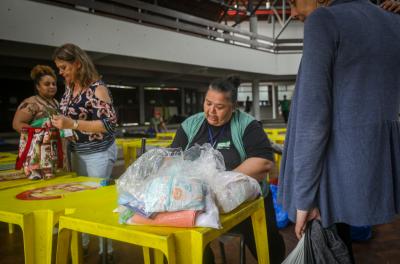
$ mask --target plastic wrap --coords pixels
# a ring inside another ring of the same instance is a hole
[[[210,185],[212,189],[215,194],[217,204],[219,208],[222,213],[227,213],[231,211],[246,201],[254,199],[260,195],[261,189],[259,183],[254,179],[244,174],[232,171],[219,172],[217,176],[211,179]]]
[[[127,169],[116,182],[117,182],[117,187],[118,193],[128,193],[138,198],[139,198],[143,191],[145,181],[147,181],[157,176],[157,172],[164,163],[169,161],[172,159],[182,159],[182,153],[181,149],[161,148],[156,148],[147,152],[142,155],[133,163]]]
[[[219,216],[219,211],[214,201],[215,197],[213,193],[209,187],[208,187],[206,192],[205,203],[205,208],[204,212],[203,212],[197,216],[195,225],[199,227],[208,227],[218,229],[222,228],[221,227]]]
[[[217,203],[223,212],[229,212],[246,200],[253,199],[260,193],[260,187],[254,179],[236,172],[226,172],[223,156],[220,152],[212,148],[210,144],[194,146],[184,152],[180,149],[162,148],[153,149],[145,153],[127,169],[117,182],[117,188],[119,195],[119,204],[124,206],[125,211],[120,214],[121,223],[135,224],[135,219],[139,219],[140,223],[159,224],[161,219],[166,219],[196,215],[196,226],[203,226],[216,228],[220,227]],[[188,211],[197,212],[189,215]],[[187,223],[191,223],[191,219],[187,219]],[[168,214],[176,211],[178,214]],[[179,214],[186,210],[186,214]]]

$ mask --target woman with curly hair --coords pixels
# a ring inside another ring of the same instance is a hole
[[[16,131],[20,133],[23,127],[31,127],[33,122],[42,118],[48,117],[49,110],[56,112],[59,106],[59,104],[54,97],[57,91],[56,82],[56,77],[55,73],[51,67],[43,65],[36,65],[31,71],[31,78],[34,83],[34,87],[35,95],[28,98],[23,101],[19,106],[14,116],[13,123],[13,127]]]

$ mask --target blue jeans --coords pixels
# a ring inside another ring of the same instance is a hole
[[[101,178],[109,179],[111,175],[114,164],[117,158],[117,148],[115,142],[105,151],[89,154],[85,154],[73,152],[71,154],[71,163],[72,171],[76,172],[78,176],[87,176]],[[89,241],[89,235],[84,233],[82,235],[82,241],[83,247],[88,247]],[[107,239],[107,252],[110,253],[113,251],[112,243],[111,239]],[[102,237],[99,240],[99,254],[103,253],[103,248]]]
[[[87,176],[107,179],[111,177],[112,170],[115,162],[117,158],[117,151],[116,144],[114,143],[105,151],[89,154],[85,154],[73,152],[71,154],[71,162],[72,170],[76,172],[78,176]]]

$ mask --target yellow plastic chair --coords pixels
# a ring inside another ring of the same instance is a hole
[[[247,202],[229,214],[221,215],[220,219],[223,229],[216,229],[200,227],[194,228],[188,228],[166,227],[139,225],[135,226],[127,225],[120,225],[118,222],[118,215],[111,212],[116,206],[117,195],[114,185],[103,189],[103,198],[101,206],[95,208],[84,210],[71,210],[72,214],[60,217],[59,228],[59,236],[57,254],[57,264],[62,264],[66,262],[70,237],[75,232],[82,232],[126,242],[137,245],[144,246],[145,263],[149,263],[148,247],[157,249],[155,257],[156,263],[162,263],[162,254],[159,254],[160,250],[164,253],[170,264],[176,256],[176,263],[185,264],[190,263],[197,264],[202,264],[203,260],[203,252],[207,244],[220,236],[249,217],[251,216],[256,244],[258,259],[259,263],[264,264],[269,263],[268,241],[267,236],[266,221],[263,198],[257,199],[251,202]],[[71,246],[74,252],[79,252],[80,245],[75,238]],[[174,248],[169,242],[161,242],[168,238],[176,240]],[[175,255],[171,252],[175,249]]]

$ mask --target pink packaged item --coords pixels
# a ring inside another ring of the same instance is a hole
[[[194,227],[195,225],[196,216],[198,211],[190,210],[183,210],[185,211],[167,212],[159,213],[152,219],[144,217],[139,214],[136,214],[130,218],[127,222],[127,224],[138,225],[138,224],[143,225],[171,226],[178,227]]]

